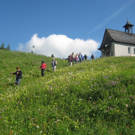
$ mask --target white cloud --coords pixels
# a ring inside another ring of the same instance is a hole
[[[96,52],[98,47],[99,47],[99,43],[91,39],[89,39],[85,41],[81,39],[73,39],[69,38],[65,35],[54,35],[56,34],[51,35],[46,38],[46,37],[39,38],[38,35],[39,34],[34,34],[30,40],[24,45],[20,43],[18,48],[16,49],[19,51],[30,52],[32,51],[32,47],[33,45],[35,46],[35,50],[34,53],[38,54],[42,54],[47,56],[51,56],[51,54],[54,54],[55,57],[63,58],[67,58],[67,56],[73,52],[76,54],[77,53],[81,52],[83,54],[87,54],[89,57],[92,53]]]
[[[17,50],[23,50],[23,46],[24,48],[23,44],[19,43],[19,48],[18,46]]]

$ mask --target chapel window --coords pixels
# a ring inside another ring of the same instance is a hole
[[[131,54],[131,47],[128,47],[128,53]]]

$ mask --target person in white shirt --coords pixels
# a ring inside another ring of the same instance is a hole
[[[52,63],[51,61],[53,71],[55,72],[57,64],[57,60],[56,62],[55,58],[53,58]]]

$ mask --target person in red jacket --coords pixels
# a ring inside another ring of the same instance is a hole
[[[47,66],[44,62],[43,60],[41,63],[41,66],[38,67],[41,68],[41,75],[43,78],[44,74],[45,70],[46,70]]]

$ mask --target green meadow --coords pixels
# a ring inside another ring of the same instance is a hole
[[[9,51],[0,51],[0,135],[134,135],[135,133],[135,57],[108,57],[84,61],[82,63],[74,64],[73,62],[73,67],[69,66],[68,61],[57,58],[56,59],[58,63],[56,72],[52,72],[51,64],[52,58],[47,56],[21,52]],[[14,86],[15,76],[11,76],[11,73],[16,71],[18,65],[24,74],[19,86]],[[41,77],[40,65],[43,59],[47,65],[44,77]]]

